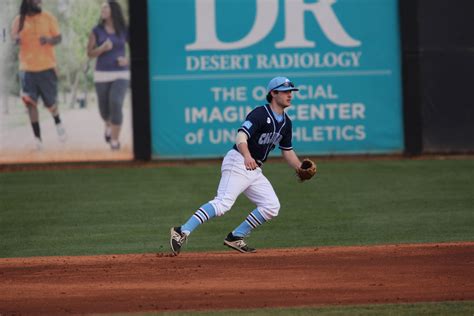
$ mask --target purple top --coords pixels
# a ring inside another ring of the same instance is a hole
[[[116,58],[125,56],[125,46],[128,39],[127,34],[111,34],[107,33],[105,29],[102,25],[97,25],[99,26],[94,27],[93,32],[96,38],[96,45],[99,46],[103,44],[107,39],[107,38],[111,40],[113,47],[110,51],[105,52],[97,57],[97,60],[95,69],[99,71],[118,71],[127,70],[130,68],[127,66],[119,66]]]

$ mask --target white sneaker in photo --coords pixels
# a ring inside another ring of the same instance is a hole
[[[110,142],[110,146],[112,151],[116,151],[120,150],[120,142],[116,140],[111,140]]]
[[[65,142],[67,139],[67,134],[65,129],[61,122],[60,124],[56,124],[56,129],[58,137],[61,142]]]
[[[41,139],[37,137],[36,136],[34,141],[35,143],[35,147],[37,151],[42,151],[43,149],[43,145]]]

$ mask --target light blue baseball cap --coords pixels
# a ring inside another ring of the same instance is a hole
[[[299,91],[299,89],[295,88],[295,86],[288,78],[279,76],[274,78],[268,83],[267,89],[267,93],[269,93],[274,90],[277,91]]]

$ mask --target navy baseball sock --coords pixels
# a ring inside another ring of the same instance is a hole
[[[251,230],[256,228],[266,222],[266,221],[258,210],[256,207],[247,217],[232,233],[234,236],[239,237],[244,237],[248,235],[251,231]]]
[[[208,220],[216,216],[216,212],[214,208],[210,203],[206,203],[199,208],[188,220],[185,224],[181,226],[181,231],[187,235],[188,235],[196,228],[201,224],[202,224]]]

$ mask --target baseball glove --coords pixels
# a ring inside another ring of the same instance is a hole
[[[302,161],[302,162],[301,166],[296,170],[296,174],[300,182],[302,182],[310,179],[315,175],[317,170],[316,165],[313,161],[307,158]]]

